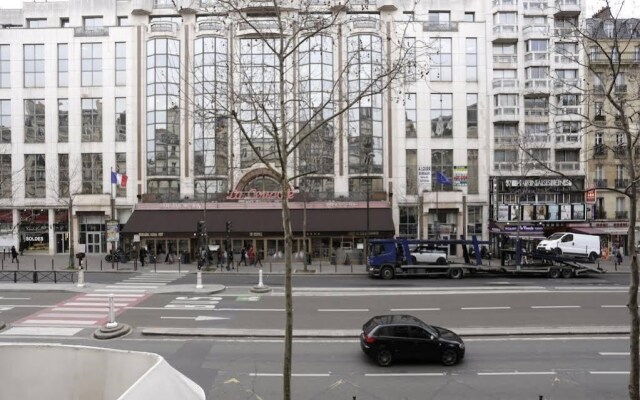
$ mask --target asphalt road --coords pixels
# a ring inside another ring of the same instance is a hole
[[[522,337],[518,338],[486,338],[466,339],[467,355],[461,364],[453,367],[444,367],[437,364],[399,363],[386,368],[378,367],[361,353],[357,340],[321,341],[295,339],[293,351],[293,398],[315,400],[394,400],[417,399],[436,400],[483,399],[538,400],[542,395],[545,400],[560,399],[600,400],[625,398],[627,384],[628,352],[627,339],[622,337],[546,337],[533,338]],[[191,378],[204,389],[208,399],[282,399],[282,364],[283,344],[281,340],[228,339],[164,339],[128,337],[105,342],[77,338],[60,340],[65,344],[96,345],[121,349],[156,352],[166,358],[172,366]]]

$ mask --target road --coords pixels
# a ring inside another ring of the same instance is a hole
[[[282,340],[248,337],[195,339],[191,337],[159,337],[142,335],[147,327],[184,328],[196,332],[198,328],[243,329],[282,329],[284,322],[284,299],[281,276],[267,276],[265,282],[273,287],[272,293],[258,294],[250,292],[255,276],[233,275],[205,275],[205,284],[225,282],[226,290],[214,294],[152,293],[159,286],[184,285],[194,277],[174,274],[98,274],[104,285],[88,293],[32,291],[0,291],[0,319],[10,325],[0,335],[0,341],[27,341],[71,343],[155,352],[161,354],[174,366],[202,386],[210,399],[264,399],[281,398]],[[294,399],[435,399],[536,399],[587,399],[620,398],[625,397],[628,375],[628,341],[625,335],[498,336],[466,336],[467,356],[462,364],[449,369],[438,365],[400,364],[385,368],[378,367],[363,356],[354,335],[339,339],[296,339],[294,346]],[[460,280],[434,279],[371,280],[362,276],[297,276],[294,291],[294,328],[322,332],[351,330],[357,332],[365,320],[376,314],[400,312],[413,314],[431,323],[455,329],[475,329],[479,332],[491,328],[527,329],[549,327],[608,329],[615,326],[628,326],[626,307],[627,275],[614,274],[565,280],[486,277]],[[98,342],[90,338],[92,332],[106,321],[106,297],[109,292],[116,292],[117,321],[134,326],[134,333],[123,338]]]

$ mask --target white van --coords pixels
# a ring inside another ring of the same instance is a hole
[[[595,235],[582,234],[562,232],[552,234],[549,238],[540,242],[537,247],[537,251],[548,252],[552,252],[560,255],[564,254],[573,256],[588,257],[592,262],[601,256],[600,237]]]

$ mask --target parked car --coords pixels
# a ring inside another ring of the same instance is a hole
[[[465,346],[463,340],[453,331],[440,327],[430,325],[413,316],[393,314],[373,317],[364,324],[360,338],[361,350],[381,366],[387,366],[398,360],[413,360],[438,361],[447,366],[454,365],[462,360],[465,354]]]
[[[601,256],[600,236],[583,234],[561,232],[552,234],[548,239],[539,242],[536,249],[537,251],[546,252],[553,252],[560,256],[565,254],[571,256],[588,257],[590,261],[594,261]]]
[[[428,264],[433,264],[444,265],[448,264],[446,251],[441,250],[430,247],[424,245],[420,245],[411,250],[411,255],[413,258],[413,264],[423,263]]]

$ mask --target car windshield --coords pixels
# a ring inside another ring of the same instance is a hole
[[[548,240],[556,240],[561,238],[564,234],[562,233],[556,233],[549,236]]]

